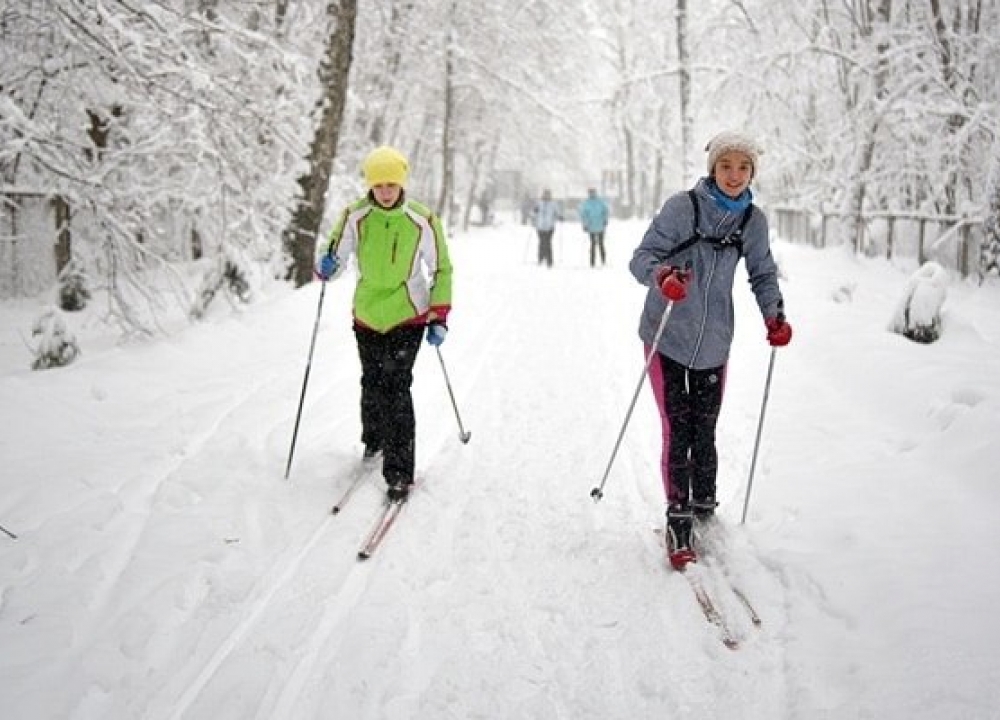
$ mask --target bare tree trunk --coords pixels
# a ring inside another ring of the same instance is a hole
[[[218,21],[218,0],[199,0],[198,5],[198,12],[208,23],[213,24]],[[212,38],[208,27],[204,27],[198,37],[198,42],[201,48],[206,54],[210,55],[214,54]]]
[[[663,144],[661,143],[654,148],[654,159],[652,197],[652,206],[649,212],[655,212],[659,207],[663,200],[664,188],[664,173],[665,159],[664,155]],[[664,108],[662,104],[658,113],[659,121],[659,128],[667,127]]]
[[[436,207],[437,214],[442,217],[450,217],[453,203],[452,191],[454,180],[454,151],[451,145],[452,141],[453,114],[454,76],[454,35],[455,31],[453,27],[448,29],[447,45],[445,55],[443,112],[441,145],[442,167],[442,177],[440,191]],[[456,3],[452,1],[450,17],[454,17],[457,10]]]
[[[623,130],[623,135],[625,163],[625,195],[627,202],[627,217],[636,217],[639,210],[637,199],[636,184],[635,141],[630,127],[626,124]]]
[[[283,234],[283,245],[291,260],[288,276],[299,287],[311,281],[314,249],[325,207],[325,200],[337,148],[348,88],[357,13],[357,0],[331,0],[326,11],[336,25],[329,36],[325,57],[319,68],[319,75],[325,92],[320,107],[320,117],[309,154],[309,172],[297,179],[302,193],[290,224]]]
[[[681,133],[681,166],[683,173],[682,183],[686,183],[697,175],[691,162],[693,143],[692,133],[693,125],[690,100],[691,84],[691,61],[687,43],[688,30],[687,25],[687,0],[677,0],[676,7],[676,40],[678,56],[679,76],[679,102]]]
[[[941,6],[940,0],[930,0],[929,4],[934,18],[933,29],[935,36],[935,46],[938,52],[938,61],[942,79],[949,90],[954,93],[956,103],[962,101],[959,85],[958,59],[954,47],[954,38],[961,32],[961,27],[948,28]],[[953,156],[946,161],[946,167],[942,168],[945,174],[945,178],[942,184],[946,200],[943,210],[946,214],[955,214],[958,204],[957,190],[960,180],[962,152],[960,146],[952,149]],[[947,126],[950,139],[957,141],[967,120],[961,113],[953,113],[948,117]],[[956,24],[962,23],[960,12],[956,18]]]
[[[465,203],[462,215],[461,228],[466,231],[470,224],[471,213],[476,205],[476,194],[479,184],[479,180],[483,163],[482,160],[482,153],[478,151],[472,156],[469,171],[469,180],[467,189],[465,195]],[[485,217],[483,221],[485,225]]]
[[[892,0],[879,0],[874,14],[875,18],[874,29],[880,32],[876,42],[876,68],[874,78],[876,97],[884,98],[886,94],[887,83],[889,82],[889,63],[887,58],[890,47],[889,30],[890,29]]]
[[[483,210],[481,220],[484,225],[487,221],[487,215],[490,199],[488,195],[491,190],[488,183],[484,178],[488,177],[497,149],[497,142],[480,139],[473,144],[468,155],[468,163],[467,186],[461,224],[462,230],[467,230],[471,223],[471,216],[473,211],[477,206]]]
[[[864,249],[866,232],[866,226],[864,216],[865,199],[867,192],[867,178],[871,169],[875,152],[876,138],[879,126],[879,120],[873,117],[860,137],[862,145],[855,155],[855,168],[850,175],[852,184],[847,199],[848,203],[847,212],[848,225],[845,229],[850,233],[855,252],[860,252]],[[849,224],[853,219],[853,225]]]
[[[56,240],[54,248],[56,276],[59,277],[72,260],[72,253],[70,219],[70,208],[65,198],[61,195],[56,195],[52,200],[55,218],[56,230]]]
[[[402,46],[410,37],[406,30],[407,25],[411,20],[414,3],[410,0],[392,2],[389,25],[386,35],[386,52],[388,56],[385,66],[379,66],[371,79],[373,89],[368,95],[374,107],[368,131],[368,136],[373,145],[380,145],[388,141],[386,116],[392,106],[392,100],[397,74],[402,61]]]
[[[859,102],[856,90],[846,96],[849,111],[854,112],[862,105],[870,106],[869,112],[863,115],[871,115],[857,136],[858,144],[854,158],[854,168],[850,174],[851,184],[846,195],[846,222],[842,229],[849,235],[856,252],[863,251],[865,243],[866,227],[864,216],[866,196],[868,192],[868,179],[874,163],[878,135],[881,125],[881,112],[877,110],[886,95],[887,63],[885,56],[889,48],[885,37],[877,37],[875,41],[876,58],[870,98]],[[857,9],[855,26],[858,30],[862,42],[870,40],[881,31],[887,31],[891,9],[891,0],[879,0],[874,14],[869,2],[865,0]],[[873,14],[877,19],[872,21]]]
[[[285,20],[287,16],[287,13],[290,0],[277,0],[275,6],[275,26],[279,31],[279,33],[283,31]]]

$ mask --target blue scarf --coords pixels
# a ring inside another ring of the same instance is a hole
[[[728,211],[735,213],[744,211],[753,201],[753,195],[748,187],[738,197],[734,199],[725,194],[717,185],[714,178],[708,178],[707,187],[709,193],[719,206]]]

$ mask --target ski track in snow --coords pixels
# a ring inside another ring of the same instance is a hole
[[[781,364],[805,361],[830,374],[807,324],[796,328],[800,356],[779,355],[771,407],[792,409],[791,394],[809,395],[826,417],[783,426],[791,436],[760,454],[749,528],[739,525],[769,353],[750,292],[737,279],[737,337],[755,339],[729,371],[719,432],[721,552],[695,569],[741,647],[725,649],[683,577],[667,569],[657,532],[663,523],[659,419],[647,385],[643,387],[599,503],[593,501],[645,360],[635,330],[644,291],[624,269],[637,237],[609,237],[609,268],[589,269],[582,233],[560,228],[553,271],[534,264],[534,232],[509,226],[455,239],[456,304],[443,354],[470,443],[463,445],[436,355],[427,345],[418,356],[414,387],[419,487],[375,557],[358,564],[355,554],[376,513],[383,486],[373,469],[339,516],[328,513],[358,465],[358,363],[349,321],[350,280],[328,286],[290,481],[282,481],[318,290],[313,286],[219,324],[219,341],[210,323],[191,330],[190,348],[213,361],[202,368],[168,358],[149,370],[160,378],[137,399],[122,397],[136,380],[114,376],[115,352],[71,372],[93,373],[91,398],[72,396],[66,374],[11,382],[15,401],[65,393],[68,412],[97,418],[81,432],[72,494],[11,546],[0,620],[34,632],[13,654],[28,660],[0,669],[24,682],[5,705],[20,718],[30,709],[74,720],[228,720],[589,719],[670,717],[680,719],[863,717],[877,688],[855,693],[864,659],[848,652],[864,631],[843,604],[843,589],[813,576],[808,555],[795,555],[803,505],[815,514],[823,500],[797,504],[795,492],[836,498],[841,488],[809,485],[810,462],[852,470],[852,450],[868,465],[885,454],[904,462],[925,437],[892,435],[892,403],[869,397],[869,388],[830,383],[789,386]],[[975,386],[951,386],[928,419],[928,433],[944,432],[990,402]],[[22,577],[75,602],[54,607],[35,603],[16,585]],[[129,422],[157,427],[163,446],[135,450],[129,444]],[[48,530],[80,533],[81,545],[58,554],[45,545]],[[794,276],[784,286],[790,304],[818,280]],[[290,322],[301,325],[301,342],[292,348],[273,342]],[[892,356],[895,338],[868,342],[875,363]],[[854,328],[849,313],[814,320],[846,334]],[[780,486],[791,498],[773,498],[775,481],[794,467],[806,477]],[[830,424],[854,422],[859,438],[825,437]],[[745,592],[763,620],[756,628],[729,583]],[[10,428],[16,450],[39,429]],[[904,388],[893,399],[924,410]],[[64,565],[46,568],[39,558],[59,557]],[[146,406],[142,415],[127,415],[131,401]],[[68,638],[71,652],[56,659]]]
[[[116,628],[143,603],[144,597],[131,597],[119,589],[123,578],[130,570],[135,556],[149,530],[149,521],[158,503],[171,502],[163,497],[170,493],[164,489],[183,469],[189,458],[205,452],[231,419],[240,415],[257,396],[262,384],[237,393],[227,401],[225,397],[214,399],[209,412],[200,412],[199,416],[212,418],[208,424],[198,428],[194,436],[188,436],[164,459],[146,466],[142,477],[128,479],[115,489],[115,502],[121,515],[108,520],[103,530],[114,533],[115,540],[100,560],[100,579],[91,585],[86,611],[94,619],[84,626],[84,632],[74,638],[70,650],[52,671],[70,682],[77,669],[106,637],[113,636]],[[169,404],[168,398],[153,397],[151,405]]]
[[[354,718],[429,717],[492,717],[494,710],[477,704],[477,692],[510,680],[495,667],[516,667],[513,686],[504,690],[512,717],[580,719],[578,694],[586,694],[594,717],[617,717],[676,709],[739,708],[745,691],[731,692],[715,667],[712,703],[682,687],[713,665],[734,663],[712,641],[716,631],[703,620],[687,587],[663,569],[659,551],[645,543],[614,546],[631,533],[601,534],[607,518],[592,521],[588,536],[586,518],[609,514],[626,523],[614,496],[630,487],[621,476],[622,459],[609,476],[608,499],[594,509],[588,494],[614,438],[613,429],[637,374],[624,383],[609,373],[600,347],[590,340],[584,325],[555,327],[518,321],[537,307],[569,301],[593,322],[618,322],[592,287],[583,283],[574,291],[555,273],[541,277],[529,307],[495,310],[492,301],[471,336],[478,360],[453,367],[457,400],[470,414],[471,445],[455,448],[453,419],[442,409],[432,439],[420,438],[430,481],[415,497],[379,555],[364,567],[353,562],[353,545],[374,511],[370,489],[363,486],[340,517],[323,516],[307,533],[300,527],[242,595],[233,598],[175,675],[150,683],[151,697],[111,698],[109,688],[87,690],[75,716],[97,716],[116,707],[150,718],[272,718],[321,717],[331,705]],[[149,532],[148,519],[158,502],[178,503],[170,484],[196,472],[201,458],[249,431],[241,426],[273,377],[239,393],[209,413],[215,418],[188,436],[165,466],[154,468],[121,499],[130,519],[88,607],[94,618],[58,673],[66,677],[139,609],[144,597],[115,599],[116,589]],[[331,669],[355,664],[353,653],[336,651],[361,606],[383,596],[378,578],[405,597],[399,614],[387,603],[392,631],[363,636],[371,657],[399,658],[381,675],[377,664],[361,662],[366,670],[331,676]],[[468,600],[470,582],[473,601],[489,605],[493,586],[502,587],[511,604],[465,620],[472,641],[466,646],[462,631],[448,635],[446,613],[424,617],[420,604],[458,595],[454,610]],[[575,393],[593,393],[613,418],[582,454],[552,439],[586,429]],[[642,580],[627,598],[615,598],[613,587],[626,573],[611,572],[606,586],[592,584],[586,565],[612,563],[628,552],[641,554],[628,572]],[[173,579],[189,588],[181,597],[196,603],[173,616],[177,631],[198,618],[201,607],[219,603],[210,587],[189,595],[202,569]],[[395,558],[421,542],[440,559],[406,577]],[[639,650],[620,643],[637,619],[662,641]],[[562,368],[585,362],[595,385],[577,389],[560,383]],[[656,668],[685,645],[686,671],[659,678]],[[513,359],[505,351],[504,336],[514,334],[538,354]],[[565,514],[578,517],[555,548],[545,544],[553,524],[566,524]],[[440,644],[457,645],[456,659],[435,667],[419,658],[454,655],[437,651]],[[317,383],[307,411],[316,416],[331,390]],[[273,451],[288,422],[285,417],[267,433]],[[643,469],[653,487],[642,492],[657,503],[658,483],[649,466]],[[510,424],[529,446],[506,447]],[[310,452],[307,440],[321,436],[315,429],[300,438],[300,457]],[[332,379],[337,394],[348,381],[340,371]],[[439,409],[443,387],[423,391],[434,396]],[[251,512],[246,522],[259,524],[262,517]],[[435,512],[445,515],[440,525],[428,517]],[[579,623],[597,628],[580,636]],[[617,282],[604,275],[609,293]],[[583,567],[560,578],[576,562]],[[479,688],[462,683],[475,678]],[[314,461],[302,473],[314,473]]]
[[[235,649],[243,643],[266,610],[270,608],[277,593],[286,587],[299,570],[306,555],[312,551],[323,537],[329,520],[319,525],[310,538],[294,557],[284,559],[275,565],[281,565],[280,575],[273,577],[266,576],[262,579],[258,597],[245,604],[244,617],[231,634],[222,642],[201,671],[188,686],[184,693],[173,705],[171,719],[176,720],[182,718],[228,657],[232,655]]]
[[[431,459],[430,478],[371,567],[374,584],[337,594],[273,707],[279,717],[321,717],[324,709],[362,718],[495,717],[495,711],[474,701],[499,691],[489,679],[502,667],[508,705],[500,714],[525,718],[580,718],[581,694],[593,718],[656,715],[681,708],[702,716],[728,717],[749,705],[781,717],[784,700],[780,673],[771,692],[740,676],[768,642],[764,631],[748,636],[738,658],[718,642],[717,631],[704,620],[687,585],[663,568],[662,553],[644,543],[616,547],[607,537],[588,535],[586,517],[603,513],[618,515],[615,482],[627,486],[619,466],[612,467],[607,499],[595,509],[588,493],[613,444],[615,425],[641,369],[641,349],[625,326],[622,339],[633,347],[636,372],[626,381],[609,373],[600,342],[587,328],[616,322],[617,308],[607,302],[621,281],[612,275],[584,276],[576,287],[559,274],[529,266],[519,272],[541,273],[531,303],[500,311],[475,310],[478,321],[469,342],[478,348],[479,364],[460,363],[452,369],[459,407],[469,412],[470,446],[460,447],[454,440],[454,419],[439,409],[439,445],[420,454]],[[625,570],[607,576],[608,587],[593,585],[586,568],[600,554],[616,555],[649,552],[630,573],[647,581],[622,604],[612,592]],[[468,634],[486,646],[479,652],[474,641],[441,653],[464,634],[461,620],[451,629],[445,609],[428,614],[428,606],[454,596],[452,613],[469,601],[489,606],[493,587],[502,588],[506,606],[491,608],[484,619],[468,619]],[[343,649],[337,653],[336,629],[352,626],[346,616],[367,601],[384,607],[387,628],[368,637],[342,636]],[[523,321],[527,312],[567,303],[589,322],[560,327]],[[605,407],[597,436],[575,437],[583,443],[561,443],[558,437],[590,432],[586,418],[579,417],[579,392],[595,395],[595,407]],[[642,618],[649,634],[662,639],[641,650],[621,644],[623,626],[631,626],[630,616]],[[349,665],[353,645],[368,644],[360,666],[373,668],[364,658],[395,658],[367,673],[330,674],[329,669]],[[594,382],[580,389],[559,382],[565,371],[583,363]],[[657,475],[644,468],[646,477],[636,480],[653,499],[655,518],[662,505]],[[661,676],[656,670],[674,653],[687,657],[685,671]],[[439,528],[457,527],[427,541],[433,511],[448,513]],[[513,337],[520,345],[539,352],[511,357],[504,338]],[[649,428],[651,403],[636,409],[635,426]],[[425,551],[443,555],[432,567],[410,564]],[[728,619],[746,613],[715,592]],[[567,526],[564,538],[554,547],[548,545],[552,525]],[[693,683],[702,676],[713,676],[711,700]],[[438,665],[423,659],[458,654],[457,660]],[[517,447],[502,443],[516,427]],[[600,628],[597,641],[591,632],[579,633],[579,626]],[[383,577],[410,565],[409,576]],[[398,605],[381,597],[403,596]],[[361,708],[349,701],[365,695]]]

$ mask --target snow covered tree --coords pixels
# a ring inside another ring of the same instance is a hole
[[[875,0],[844,2],[817,0],[786,4],[780,12],[766,0],[745,0],[737,3],[707,3],[692,14],[692,23],[702,14],[715,13],[714,31],[729,49],[726,64],[696,74],[698,79],[716,77],[710,113],[697,116],[700,127],[720,116],[745,125],[760,136],[768,152],[758,186],[766,197],[840,212],[846,219],[842,240],[857,244],[865,239],[867,216],[874,211],[977,215],[984,202],[981,179],[987,172],[993,137],[1000,131],[1000,88],[994,80],[1000,67],[1000,38],[985,29],[1000,25],[1000,4],[978,0],[937,0],[930,2]],[[695,67],[707,61],[698,42]],[[697,92],[704,94],[704,83],[696,79]]]
[[[1000,154],[994,152],[986,193],[986,208],[987,212],[983,227],[984,231],[980,253],[979,272],[982,277],[990,275],[1000,275]]]
[[[599,164],[590,158],[608,151],[606,99],[587,78],[600,76],[601,68],[593,66],[592,5],[588,3],[568,14],[564,2],[549,0],[527,4],[514,0],[480,4],[433,0],[417,4],[410,0],[370,0],[360,6],[351,89],[338,163],[354,177],[361,159],[375,143],[392,143],[409,157],[412,168],[410,194],[440,209],[450,223],[451,205],[468,205],[488,184],[494,169],[518,169],[533,189],[549,184],[557,195],[585,185]]]
[[[307,161],[309,170],[298,177],[300,196],[290,224],[284,232],[284,246],[292,261],[290,275],[297,286],[311,281],[314,250],[325,208],[325,203],[339,138],[348,88],[357,11],[357,0],[332,0],[326,8],[330,27],[327,32],[325,56],[319,68],[319,78],[322,89],[322,96],[319,104],[317,124],[313,134],[311,148]]]
[[[291,168],[301,161],[304,135],[303,106],[314,97],[315,84],[304,70],[315,65],[310,49],[320,32],[311,21],[309,3],[298,6],[292,30],[296,44],[285,44],[257,9],[232,0],[198,3],[172,0],[136,8],[116,3],[28,3],[3,13],[3,58],[0,68],[0,166],[7,186],[36,188],[64,200],[72,223],[72,246],[63,250],[107,297],[109,313],[125,326],[146,333],[155,325],[164,292],[186,306],[189,295],[174,267],[202,253],[214,256],[231,243],[262,262],[281,263],[280,231],[296,187]]]
[[[195,300],[189,312],[190,316],[195,319],[201,319],[206,315],[210,305],[220,290],[225,290],[230,298],[234,298],[245,305],[252,300],[252,289],[250,281],[251,272],[244,260],[237,256],[234,249],[228,247],[224,253],[218,256],[209,270],[204,273],[201,286],[196,294]]]
[[[356,196],[360,159],[377,143],[391,143],[410,156],[412,193],[449,215],[485,196],[496,172],[518,177],[518,193],[550,187],[557,196],[573,196],[596,184],[639,216],[649,216],[664,196],[702,173],[702,143],[723,126],[745,129],[759,138],[767,151],[755,188],[764,204],[795,203],[847,215],[846,241],[860,241],[872,211],[939,213],[978,217],[989,204],[983,183],[1000,126],[1000,38],[986,30],[1000,26],[1000,3],[984,0],[710,0],[649,4],[634,0],[602,0],[470,3],[441,0],[310,0],[249,3],[238,0],[163,0],[154,4],[10,2],[0,17],[0,165],[4,252],[56,243],[56,268],[48,245],[27,263],[47,262],[42,285],[47,287],[72,262],[115,320],[130,331],[151,332],[166,296],[187,312],[228,253],[269,269],[247,277],[309,281],[314,240],[330,210]],[[24,218],[57,197],[60,219],[44,231],[29,231]],[[16,260],[7,273],[26,278],[32,270]],[[206,273],[191,289],[188,274],[194,266]]]

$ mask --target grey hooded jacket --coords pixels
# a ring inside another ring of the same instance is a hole
[[[732,297],[735,272],[741,254],[735,249],[700,240],[667,260],[668,253],[693,235],[693,206],[686,191],[669,197],[649,226],[629,265],[630,271],[639,282],[649,287],[639,323],[639,336],[646,345],[651,345],[666,307],[666,301],[655,282],[656,270],[663,265],[690,266],[692,273],[685,300],[675,303],[657,347],[658,352],[691,369],[708,369],[725,365],[729,356],[734,330],[734,307]],[[756,206],[743,232],[743,252],[750,284],[763,317],[776,316],[783,300],[778,283],[778,270],[770,250],[767,220],[763,212]],[[707,191],[708,178],[702,178],[695,186],[699,207],[698,227],[707,237],[722,237],[739,228],[744,211],[729,211],[720,206]]]

